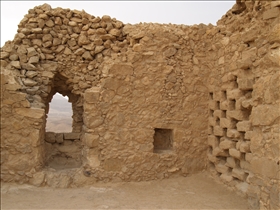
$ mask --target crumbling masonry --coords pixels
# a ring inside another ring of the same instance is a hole
[[[207,169],[216,178],[246,195],[252,208],[279,209],[279,191],[280,187],[279,170],[280,77],[279,72],[280,48],[280,1],[238,1],[218,22],[217,26],[200,24],[191,26],[167,24],[152,24],[142,23],[134,25],[126,24],[106,16],[99,18],[81,11],[58,8],[53,9],[46,4],[31,9],[21,22],[13,41],[8,41],[1,49],[1,181],[8,182],[29,183],[37,186],[70,187],[89,185],[99,181],[136,181],[166,178],[176,174],[187,175]],[[69,97],[73,110],[73,133],[45,133],[45,127],[49,104],[53,96],[57,92]]]

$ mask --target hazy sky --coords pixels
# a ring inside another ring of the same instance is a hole
[[[17,26],[28,10],[42,4],[47,3],[53,8],[60,7],[80,10],[84,9],[88,13],[92,15],[101,17],[104,15],[108,15],[121,21],[124,23],[131,23],[133,24],[142,22],[167,23],[191,25],[202,23],[206,24],[210,23],[215,25],[218,20],[235,4],[235,0],[229,1],[209,1],[211,0],[203,1],[11,1],[1,0],[1,45],[2,47],[7,40],[12,40],[17,32]]]

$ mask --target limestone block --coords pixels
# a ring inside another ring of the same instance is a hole
[[[227,137],[232,138],[239,138],[240,137],[240,133],[235,129],[227,129]]]
[[[224,181],[227,182],[231,182],[233,179],[232,175],[228,174],[221,174],[220,178]]]
[[[272,160],[265,157],[257,158],[259,157],[254,157],[251,161],[251,169],[253,173],[261,175],[261,176],[273,179],[277,179],[279,178],[278,175],[280,168],[280,167],[277,163],[277,161]]]
[[[251,126],[251,122],[249,121],[243,121],[239,122],[236,124],[238,132],[239,131],[244,131],[242,132],[250,131],[252,129]]]
[[[222,118],[222,110],[215,110],[213,116],[214,114],[214,117]]]
[[[32,87],[38,84],[37,82],[29,78],[24,78],[26,79],[22,79],[22,80],[24,84],[25,85],[31,87]]]
[[[254,81],[253,79],[239,79],[237,80],[238,84],[238,88],[241,90],[251,90],[253,89]]]
[[[83,142],[86,143],[84,144],[90,148],[96,147],[98,146],[99,136],[99,135],[89,133],[85,133],[83,138]]]
[[[34,71],[28,71],[24,74],[29,78],[32,78],[38,75],[38,72]]]
[[[228,110],[229,109],[229,105],[227,100],[226,100],[220,103],[220,109],[223,110]]]
[[[93,186],[97,181],[97,179],[95,177],[91,176],[91,172],[86,170],[82,171],[78,171],[78,172],[74,174],[73,179],[72,185],[74,185],[76,187],[89,186]]]
[[[33,71],[37,69],[36,68],[33,64],[29,63],[22,63],[21,65],[23,69],[25,69],[29,71]]]
[[[210,154],[207,154],[208,160],[213,163],[217,163],[218,159],[217,157]]]
[[[213,149],[217,147],[218,147],[219,141],[218,143],[218,138],[217,137],[213,135],[209,135],[208,138],[208,145],[210,145]]]
[[[47,172],[45,177],[47,185],[54,188],[68,188],[70,186],[71,180],[71,175],[67,173],[70,173],[68,172],[63,173],[61,172],[57,172],[49,171],[51,172]]]
[[[42,40],[43,42],[52,41],[53,38],[51,34],[45,34],[42,38]]]
[[[121,34],[121,31],[118,29],[114,28],[110,30],[109,33],[110,34],[117,37]]]
[[[95,103],[99,102],[100,91],[100,87],[93,87],[91,88],[86,90],[84,94],[84,100],[88,103]]]
[[[236,142],[226,139],[226,140],[221,141],[219,145],[220,148],[224,150],[231,149],[231,148],[235,148]]]
[[[251,119],[252,123],[253,126],[266,125],[271,125],[276,119],[280,117],[279,105],[260,105],[256,107],[253,107],[251,115]]]
[[[33,56],[29,58],[28,63],[33,64],[35,64],[39,62],[39,56]]]
[[[220,173],[225,174],[229,172],[229,167],[228,167],[223,164],[219,163],[220,164],[215,165],[216,170]]]
[[[23,116],[33,118],[39,119],[44,117],[45,115],[45,111],[44,109],[34,108],[15,108],[15,112],[20,115]]]
[[[55,135],[55,139],[56,143],[60,143],[59,144],[63,143],[64,137],[63,138],[63,133],[56,133]]]
[[[240,146],[239,150],[244,153],[246,153],[250,152],[250,142],[248,141],[244,142],[243,141],[240,145]]]
[[[223,128],[222,128],[219,126],[215,126],[214,129],[214,135],[219,136],[223,136],[224,135],[224,131]]]
[[[214,110],[218,109],[218,106],[216,101],[212,100],[210,101],[208,107],[209,105],[209,109]]]
[[[224,90],[231,90],[237,88],[237,84],[236,81],[229,81],[231,82],[224,83],[222,84],[221,89]]]
[[[18,69],[21,69],[21,65],[19,61],[12,61],[10,62],[11,66],[12,66]]]
[[[80,133],[64,133],[64,139],[67,140],[75,140],[80,139]]]
[[[227,99],[231,100],[238,99],[243,96],[243,95],[242,91],[238,89],[233,89],[235,90],[228,90],[227,93]]]
[[[251,58],[248,57],[245,61],[245,59],[239,60],[237,62],[237,67],[240,69],[244,69],[245,70],[249,68],[253,65],[253,63],[251,59]]]
[[[91,116],[88,115],[84,116],[84,123],[88,128],[93,129],[101,125],[102,123],[103,125],[104,119],[104,118],[100,116]]]
[[[280,9],[279,7],[276,7],[272,8],[268,10],[263,13],[263,19],[265,20],[278,17],[280,16]]]
[[[246,173],[242,170],[243,169],[233,168],[232,172],[232,176],[242,181],[244,181],[246,177],[245,174]]]
[[[222,148],[217,147],[215,148],[214,148],[212,153],[213,155],[219,157],[217,156],[224,157],[228,157],[229,155],[227,151],[220,149]]]
[[[46,132],[45,135],[45,141],[51,143],[55,143],[56,139],[55,137],[55,133],[53,132]]]
[[[230,120],[226,118],[221,118],[220,121],[220,127],[225,128],[230,128],[231,126],[231,120]]]
[[[232,157],[227,157],[226,162],[226,166],[230,167],[231,168],[235,168],[236,166],[236,159]]]
[[[249,162],[242,160],[240,162],[240,167],[245,170],[250,171],[251,170],[251,166]]]
[[[123,83],[119,80],[115,78],[108,78],[104,80],[104,82],[103,87],[111,90],[115,90],[116,91],[122,84]]]
[[[241,158],[241,152],[235,149],[229,149],[229,152],[230,156],[234,157],[235,158],[240,160]]]
[[[245,119],[246,116],[244,112],[243,114],[243,111],[239,110],[229,110],[231,111],[227,111],[227,117],[232,118],[237,120],[241,120],[240,121]]]

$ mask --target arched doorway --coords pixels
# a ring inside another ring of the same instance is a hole
[[[82,164],[82,155],[81,157],[82,145],[80,139],[83,124],[83,120],[82,116],[83,112],[83,108],[81,96],[76,94],[72,93],[71,87],[67,83],[67,78],[58,73],[54,77],[50,93],[46,101],[46,116],[47,124],[52,115],[57,115],[57,120],[62,125],[53,123],[52,127],[56,128],[49,132],[50,126],[46,126],[45,139],[45,166],[48,167],[53,168],[57,170],[73,168],[79,168]],[[60,111],[69,115],[69,111],[71,111],[72,115],[68,120],[68,122],[62,122],[68,119],[63,119],[63,113],[62,118],[58,118],[60,113],[52,113],[54,108],[56,112]],[[65,104],[66,99],[62,97],[67,97],[70,104],[70,107],[65,108],[61,103]],[[50,104],[55,98],[59,98],[58,104],[55,104],[53,108]],[[67,127],[67,132],[65,132],[65,127]],[[60,125],[63,129],[59,129]],[[57,95],[60,94],[61,96]]]

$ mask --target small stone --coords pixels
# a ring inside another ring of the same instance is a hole
[[[24,74],[29,78],[32,78],[38,75],[39,74],[35,71],[28,71]]]
[[[28,63],[35,64],[33,63],[38,63],[39,61],[39,56],[34,56],[30,57],[30,58],[28,62]]]
[[[8,58],[12,61],[17,61],[19,58],[19,56],[15,54],[12,55]]]
[[[36,68],[33,64],[27,63],[23,63],[22,66],[22,68],[28,70],[29,71],[36,70]]]
[[[21,69],[21,66],[19,61],[12,61],[10,62],[11,66],[12,66],[18,69]]]
[[[4,59],[9,57],[9,53],[7,52],[1,52],[1,56],[0,54],[2,60],[3,59]]]
[[[27,79],[23,79],[23,81],[24,85],[28,86],[32,86],[30,87],[37,85],[37,82],[28,78]]]

